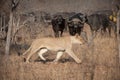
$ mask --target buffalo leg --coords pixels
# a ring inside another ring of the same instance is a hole
[[[60,37],[62,37],[63,31],[64,30],[61,30]]]
[[[55,37],[59,37],[59,32],[54,32]]]
[[[111,38],[111,26],[108,26],[109,35]]]

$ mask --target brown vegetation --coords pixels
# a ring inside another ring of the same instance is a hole
[[[49,61],[45,63],[44,63],[39,59],[37,59],[36,54],[33,58],[31,63],[25,63],[22,57],[17,55],[17,53],[14,48],[12,49],[11,50],[11,55],[9,56],[5,56],[4,53],[4,48],[1,47],[0,50],[1,51],[0,58],[0,80],[120,80],[120,66],[118,62],[118,55],[117,40],[113,37],[105,37],[98,34],[98,36],[94,39],[93,43],[94,44],[89,46],[86,44],[80,46],[78,45],[74,45],[73,48],[74,51],[79,58],[83,60],[82,64],[79,64],[75,63],[75,61],[66,54],[64,55],[60,61],[56,64],[51,61],[52,60],[54,59],[56,55],[51,52],[50,52],[45,55]],[[66,36],[67,34],[65,33],[62,35]],[[22,51],[23,53],[23,50]]]
[[[10,55],[5,56],[5,46],[6,42],[5,41],[0,39],[0,80],[120,80],[120,68],[118,49],[118,43],[116,38],[112,36],[112,37],[101,36],[99,33],[92,43],[92,44],[88,46],[87,44],[81,45],[82,46],[77,45],[73,45],[73,50],[80,59],[82,59],[82,64],[77,64],[71,57],[66,54],[62,56],[62,59],[57,63],[53,63],[52,60],[54,60],[56,56],[54,53],[56,52],[48,52],[45,56],[48,60],[46,63],[42,62],[38,56],[36,55],[33,56],[30,63],[25,63],[23,57],[17,55],[23,53],[29,46],[34,39],[44,37],[53,37],[53,34],[51,26],[47,26],[49,25],[47,24],[42,23],[42,15],[44,12],[48,12],[51,14],[53,14],[57,12],[65,12],[63,11],[70,12],[81,12],[89,14],[93,11],[102,10],[107,10],[111,9],[111,5],[113,0],[99,0],[99,2],[96,0],[89,1],[87,0],[75,0],[77,1],[71,0],[72,1],[66,0],[54,0],[50,1],[46,0],[22,0],[18,6],[14,14],[12,34],[12,40],[10,50]],[[9,20],[9,16],[10,10],[11,0],[0,0],[0,13],[5,13],[7,24]],[[90,41],[90,34],[89,27],[85,26],[86,30],[84,31],[87,31],[88,38]],[[0,32],[0,38],[4,38],[4,35],[6,36],[6,34],[4,34],[3,36],[3,32]],[[67,36],[68,36],[68,32],[66,32],[62,35]],[[36,13],[35,15],[30,13]],[[98,5],[101,4],[100,6]],[[35,20],[36,17],[36,22]]]

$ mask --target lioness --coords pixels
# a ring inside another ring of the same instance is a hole
[[[22,54],[24,55],[28,53],[29,51],[29,54],[26,59],[26,62],[29,62],[29,60],[33,54],[38,53],[39,57],[43,60],[46,61],[46,60],[42,55],[48,51],[49,50],[57,51],[57,55],[55,60],[54,61],[54,62],[58,61],[65,51],[66,53],[67,51],[68,55],[70,55],[77,63],[81,63],[81,60],[73,53],[72,48],[72,44],[83,44],[84,40],[79,36],[77,35],[75,36],[71,36],[56,38],[45,38],[37,39],[34,41],[32,43],[29,49],[24,53]]]

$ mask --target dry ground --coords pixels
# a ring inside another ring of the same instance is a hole
[[[47,53],[46,55],[46,56],[49,61],[45,63],[44,63],[39,59],[37,59],[35,55],[31,62],[32,63],[25,63],[22,57],[23,56],[18,56],[16,51],[14,50],[15,49],[11,50],[11,55],[7,56],[4,55],[4,48],[1,47],[0,50],[0,80],[120,80],[120,65],[118,62],[118,55],[117,40],[113,37],[105,37],[97,36],[94,40],[92,45],[89,46],[86,44],[80,46],[78,45],[73,45],[73,49],[77,56],[81,59],[82,59],[82,64],[79,64],[75,63],[75,61],[66,54],[63,56],[61,60],[57,63],[51,63],[53,62],[49,60],[52,60],[53,60],[55,56],[55,54],[50,54],[52,52]],[[49,56],[47,56],[48,55],[49,53]]]

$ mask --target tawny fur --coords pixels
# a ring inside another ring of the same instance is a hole
[[[24,53],[22,54],[24,55],[28,53],[29,53],[26,59],[26,62],[29,62],[29,60],[32,56],[34,54],[38,53],[38,55],[39,55],[41,59],[46,60],[42,55],[44,53],[48,50],[57,51],[58,51],[56,59],[53,61],[58,61],[65,51],[66,53],[67,51],[68,55],[70,55],[77,63],[81,63],[81,60],[73,53],[72,49],[72,45],[75,44],[82,44],[84,40],[79,36],[78,35],[76,36],[70,36],[66,37],[54,38],[45,38],[37,39],[34,41],[32,43],[29,49]],[[39,54],[38,52],[39,50]]]

